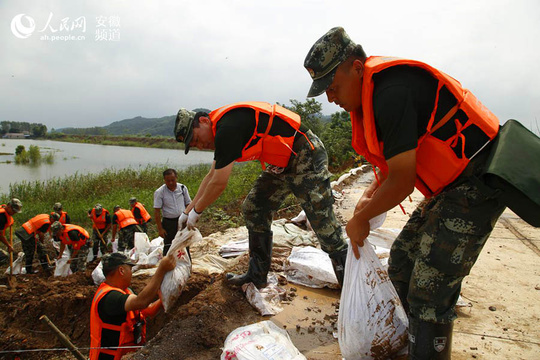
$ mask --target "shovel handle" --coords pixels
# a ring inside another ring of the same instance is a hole
[[[13,228],[11,224],[10,229],[10,245],[12,249],[12,250],[10,253],[10,277],[14,276],[13,275],[13,238]]]

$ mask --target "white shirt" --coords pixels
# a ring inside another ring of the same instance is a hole
[[[191,199],[187,187],[177,182],[176,190],[172,191],[164,184],[154,192],[154,209],[161,209],[163,218],[178,218],[189,204],[191,203]]]

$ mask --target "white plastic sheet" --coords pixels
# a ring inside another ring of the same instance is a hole
[[[17,257],[13,262],[13,270],[12,275],[26,274],[26,270],[24,262],[24,252],[19,252]],[[10,268],[9,265],[5,272],[5,274],[10,274]]]
[[[164,309],[166,312],[180,295],[182,289],[185,285],[191,274],[191,262],[185,248],[198,241],[202,240],[202,236],[198,230],[189,230],[186,228],[177,233],[171,244],[169,251],[169,253],[174,254],[176,258],[176,267],[165,275],[164,279],[161,285],[162,301]]]
[[[60,260],[56,259],[56,261],[55,259],[56,265],[54,273],[54,276],[59,276],[64,277],[72,274],[68,260],[69,260],[71,255],[69,249],[66,247],[63,252]]]
[[[262,316],[269,316],[277,314],[283,310],[280,299],[286,293],[285,289],[279,287],[277,277],[273,273],[268,275],[267,287],[259,289],[251,282],[242,285],[242,289],[245,293],[248,301],[255,309],[257,309]]]
[[[345,269],[344,282],[340,302],[340,309],[338,319],[338,339],[343,357],[348,360],[359,359],[387,359],[405,346],[407,342],[407,333],[408,319],[397,294],[388,276],[370,243],[366,240],[363,247],[359,247],[360,259],[355,258],[352,250],[348,251]]]
[[[311,247],[294,247],[284,266],[284,270],[288,281],[298,284],[314,288],[320,288],[324,287],[335,288],[340,288],[330,259],[327,253],[317,248]]]
[[[287,332],[270,321],[264,321],[238,328],[231,332],[227,337],[224,344],[221,360],[306,360],[305,356],[301,354],[291,341]]]
[[[98,265],[93,271],[92,274],[92,278],[94,282],[95,285],[98,286],[105,281],[105,277],[103,273],[103,265],[101,260]]]

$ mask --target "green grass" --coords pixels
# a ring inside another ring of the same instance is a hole
[[[12,197],[18,197],[23,202],[23,212],[13,216],[16,222],[15,228],[34,216],[41,213],[51,213],[54,202],[61,202],[64,210],[68,212],[72,223],[80,225],[90,231],[92,224],[86,212],[99,202],[112,213],[113,207],[117,204],[126,209],[130,209],[128,201],[131,196],[135,196],[144,205],[151,215],[153,215],[153,192],[163,184],[162,173],[166,168],[155,166],[149,166],[144,168],[116,170],[109,169],[96,174],[77,174],[61,178],[56,178],[46,181],[21,182],[10,185],[8,194],[0,195],[0,203],[4,204]],[[218,200],[204,212],[199,222],[201,233],[206,234],[232,226],[237,226],[242,224],[240,207],[243,200],[251,188],[255,179],[260,173],[260,165],[255,162],[235,165],[227,188]],[[186,185],[192,198],[196,195],[199,185],[209,170],[209,165],[197,165],[178,171],[178,181]],[[149,233],[151,238],[157,236],[156,226],[152,223]]]

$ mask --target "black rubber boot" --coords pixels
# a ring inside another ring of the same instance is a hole
[[[451,359],[451,347],[453,323],[445,324],[440,324],[422,321],[409,316],[409,352],[408,359],[419,360],[447,360]]]
[[[237,275],[229,272],[226,276],[229,284],[239,286],[251,282],[258,287],[267,285],[267,274],[270,269],[272,254],[272,248],[273,244],[272,239],[272,232],[262,233],[258,233],[249,231],[249,245],[250,257],[248,270],[245,274]]]
[[[330,254],[329,255],[340,287],[343,287],[344,274],[347,255],[348,248],[346,248],[339,251],[334,252]]]

